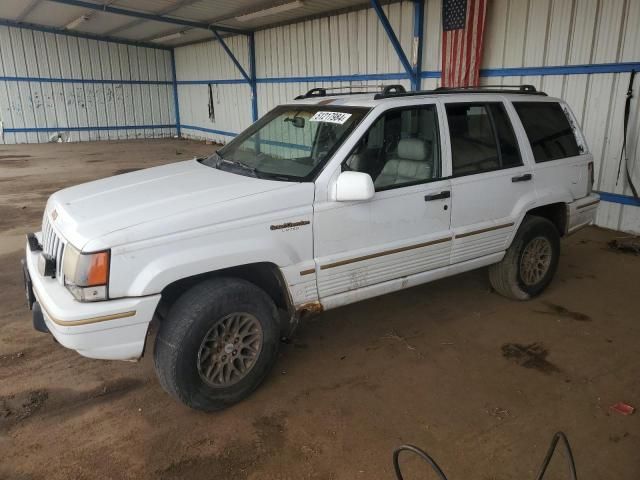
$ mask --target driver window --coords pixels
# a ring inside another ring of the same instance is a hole
[[[372,178],[377,191],[417,184],[440,178],[441,173],[440,150],[438,127],[438,119],[435,104],[392,110],[382,114],[362,138],[345,162],[343,169],[368,173]]]

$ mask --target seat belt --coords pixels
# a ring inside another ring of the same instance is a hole
[[[624,158],[627,181],[632,191],[634,198],[639,199],[638,192],[633,182],[629,168],[627,152],[627,134],[630,111],[631,100],[633,97],[633,85],[636,71],[632,69],[628,89],[626,96],[626,100],[624,112],[623,135],[623,143],[620,156],[616,185],[617,186],[620,175],[621,167]]]

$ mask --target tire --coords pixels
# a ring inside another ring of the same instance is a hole
[[[237,403],[251,394],[263,381],[276,361],[279,344],[279,324],[276,306],[270,297],[262,290],[248,281],[232,278],[213,278],[196,285],[184,293],[172,306],[166,319],[161,325],[155,342],[154,363],[157,376],[163,389],[176,399],[194,409],[206,411],[217,411]],[[234,343],[238,338],[240,343]]]
[[[494,290],[501,295],[511,299],[520,300],[527,300],[541,294],[551,282],[557,269],[560,252],[560,238],[559,233],[554,224],[545,218],[534,216],[526,216],[523,221],[511,245],[508,249],[502,261],[489,267],[489,279]],[[532,263],[537,266],[534,274],[530,266]],[[548,255],[543,254],[548,251]]]

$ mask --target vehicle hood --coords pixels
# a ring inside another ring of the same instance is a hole
[[[165,219],[169,222],[178,215],[208,206],[219,204],[284,188],[293,184],[289,182],[264,180],[223,171],[203,165],[196,160],[190,160],[123,174],[71,187],[57,192],[50,197],[45,213],[65,238],[78,248],[82,248],[89,240],[101,237],[110,233],[145,223]]]

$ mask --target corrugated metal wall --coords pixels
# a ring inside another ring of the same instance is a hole
[[[278,104],[286,102],[314,87],[332,87],[354,85],[379,85],[383,83],[398,83],[410,89],[409,81],[404,74],[402,66],[374,10],[366,9],[256,32],[256,67],[258,82],[258,97],[259,113],[263,114]],[[410,56],[413,36],[413,2],[402,2],[388,5],[383,8],[405,52]],[[358,75],[369,75],[372,79],[359,79]],[[399,74],[397,79],[391,79],[389,74]],[[295,81],[296,77],[303,77],[304,81]]]
[[[64,138],[76,141],[160,137],[175,135],[175,115],[170,51],[94,40],[21,28],[0,26],[0,121],[2,125],[1,144],[45,142],[58,133]]]
[[[239,71],[222,48],[219,42],[213,41],[175,49],[175,55],[182,136],[190,138],[205,138],[224,143],[252,123],[250,95],[251,91],[249,86],[244,80]],[[244,68],[248,72],[249,54],[247,37],[234,36],[225,40],[230,49]],[[209,115],[209,88],[211,89],[213,113],[212,119]]]

